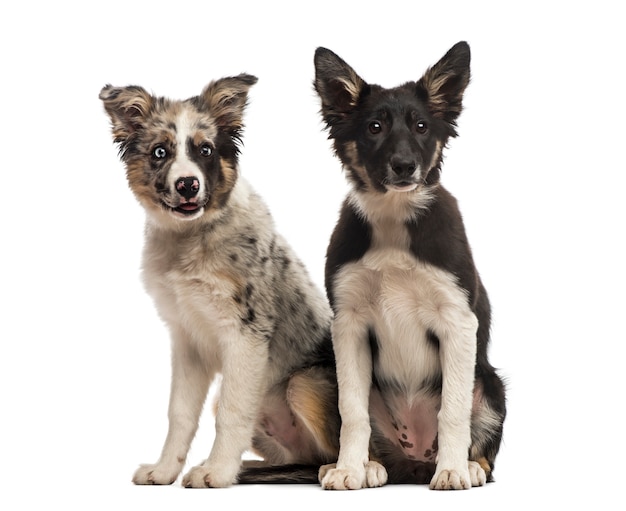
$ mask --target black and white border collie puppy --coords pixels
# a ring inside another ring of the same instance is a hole
[[[490,329],[490,303],[475,267],[456,200],[440,183],[443,149],[456,132],[456,121],[462,109],[462,97],[470,78],[470,50],[467,43],[459,42],[417,81],[389,89],[365,82],[350,66],[328,49],[318,48],[315,55],[315,88],[321,99],[321,112],[352,188],[344,203],[327,251],[326,288],[334,313],[332,330],[339,389],[339,405],[342,421],[338,462],[320,469],[321,486],[328,489],[355,489],[393,483],[429,483],[431,489],[465,489],[491,481],[495,458],[500,445],[505,414],[505,388],[487,357]]]

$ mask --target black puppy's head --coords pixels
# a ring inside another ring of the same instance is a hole
[[[397,87],[388,89],[374,84],[367,84],[345,61],[326,48],[317,48],[314,61],[316,73],[314,86],[321,99],[321,112],[338,156],[341,160],[350,180],[358,190],[384,193],[397,192],[410,192],[438,183],[443,150],[449,138],[456,136],[456,120],[461,112],[463,93],[470,80],[470,50],[467,43],[459,42],[449,50],[442,59],[426,71],[417,82],[409,82]]]

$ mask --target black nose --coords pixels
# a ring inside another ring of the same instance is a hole
[[[391,163],[391,168],[396,175],[403,177],[408,177],[414,173],[417,167],[416,162],[412,158],[408,158],[405,156],[396,155],[391,158],[390,165]]]
[[[182,177],[177,180],[175,184],[176,190],[182,197],[188,200],[196,196],[199,190],[199,182],[197,178],[193,177]]]

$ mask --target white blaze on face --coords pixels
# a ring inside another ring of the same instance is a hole
[[[178,179],[193,177],[197,179],[200,185],[198,195],[201,196],[205,194],[205,181],[203,173],[196,163],[190,159],[188,152],[188,141],[192,139],[196,130],[193,114],[186,109],[182,109],[176,120],[176,154],[175,159],[170,169],[168,177],[168,184],[171,190],[175,192],[175,184]]]

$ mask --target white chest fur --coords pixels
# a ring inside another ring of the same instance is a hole
[[[243,253],[236,244],[237,235],[241,227],[241,219],[246,215],[230,215],[229,221],[221,224],[219,228],[212,228],[209,238],[201,226],[179,231],[158,228],[148,223],[143,258],[143,279],[147,290],[154,300],[159,314],[172,330],[178,330],[177,338],[193,343],[198,353],[202,358],[219,360],[218,339],[228,327],[238,327],[238,309],[233,297],[241,293],[247,283],[245,277],[233,267],[229,253]],[[250,193],[247,184],[241,179],[233,190],[231,200],[235,205],[234,209],[243,210],[248,206]],[[267,228],[263,233],[270,232]]]
[[[195,351],[205,362],[209,361],[219,372],[221,365],[219,341],[220,331],[227,326],[224,322],[232,322],[235,316],[232,311],[226,310],[232,303],[232,297],[236,290],[236,284],[226,277],[227,273],[223,272],[207,271],[207,261],[186,261],[187,264],[181,264],[183,257],[174,258],[165,248],[162,252],[152,249],[151,254],[144,257],[144,270],[143,275],[146,288],[154,300],[158,313],[169,327],[176,342],[191,343]],[[204,262],[204,271],[199,271],[202,267]]]
[[[359,260],[345,265],[335,277],[334,293],[339,316],[351,318],[350,322],[339,322],[344,325],[360,325],[360,331],[373,330],[378,340],[377,345],[378,351],[374,368],[377,378],[393,382],[403,390],[409,399],[418,394],[424,382],[441,375],[440,355],[436,345],[429,339],[429,332],[447,340],[466,339],[473,336],[459,335],[453,330],[475,331],[476,320],[469,307],[466,293],[458,286],[456,277],[448,272],[416,259],[409,251],[410,237],[405,223],[394,218],[378,217],[369,221],[372,228],[372,243],[365,255]]]

